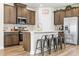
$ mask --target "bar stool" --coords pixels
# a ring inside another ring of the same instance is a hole
[[[47,42],[47,35],[43,35],[40,40],[39,38],[36,43],[36,46],[34,54],[35,56],[36,54],[37,49],[41,50],[42,57],[44,54],[45,43]],[[40,42],[40,47],[38,47],[38,45]]]
[[[66,48],[66,44],[65,39],[64,37],[61,37],[62,41],[62,43],[64,46],[62,47]]]
[[[45,39],[43,45],[44,48],[47,48],[47,50],[49,53],[50,55],[51,53],[51,40],[49,39],[49,35],[45,35]],[[45,46],[45,44],[46,44],[46,45]]]
[[[62,37],[60,36],[56,36],[55,38],[53,33],[52,35],[48,35],[51,36],[50,40],[49,44],[50,42],[49,47],[49,51],[51,51],[51,48],[53,42],[53,44],[54,50],[57,51],[58,51],[59,48],[62,49]]]
[[[61,49],[62,49],[62,37],[60,36],[58,36],[58,48]]]
[[[65,48],[66,46],[65,39],[64,32],[59,32],[58,36],[60,37],[61,42],[63,46],[61,46]]]
[[[54,47],[54,51],[57,51],[58,47],[58,37],[54,37],[54,34],[50,34],[49,36],[48,34],[48,51],[50,55],[51,53],[51,47]]]
[[[58,40],[56,36],[55,38],[53,33],[51,36],[52,36],[51,39],[51,44],[53,43],[54,50],[56,51],[57,50]],[[52,46],[53,45],[51,45],[51,46]]]
[[[34,54],[35,56],[36,54],[37,49],[41,50],[41,54],[44,55],[43,48],[42,44],[43,46],[43,40],[42,39],[38,39],[36,43],[36,46]],[[38,47],[38,45],[40,42],[40,47]]]

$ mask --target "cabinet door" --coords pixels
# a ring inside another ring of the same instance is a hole
[[[19,39],[18,32],[13,33],[15,32],[8,32],[10,33],[6,32],[4,34],[4,46],[6,47],[7,46],[11,46],[19,44]]]
[[[66,15],[66,17],[71,17],[72,16],[72,12],[70,8],[69,10],[67,10],[65,11]]]
[[[35,11],[27,10],[27,18],[30,25],[35,25]]]
[[[27,10],[27,17],[29,24],[31,24],[30,19],[31,19],[30,15],[31,16],[30,10]]]
[[[72,11],[72,16],[79,16],[79,8],[73,8],[71,9]]]
[[[22,8],[22,17],[28,18],[27,17],[27,9],[26,8]]]
[[[31,40],[30,32],[23,32],[23,44],[24,50],[29,52],[30,50],[30,46],[31,42],[30,44]]]
[[[6,5],[4,5],[4,24],[9,24],[10,22],[10,6]]]
[[[11,35],[7,33],[5,34],[4,35],[4,47],[9,46],[13,45],[12,44],[12,42]]]
[[[16,8],[14,6],[10,6],[10,24],[16,24]]]
[[[55,12],[54,13],[54,23],[55,25],[59,25],[60,23],[59,24],[60,13],[61,12],[57,11]]]
[[[19,38],[18,33],[13,33],[11,37],[12,41],[12,45],[16,45],[19,44]]]
[[[30,16],[31,20],[30,18],[30,23],[31,25],[35,25],[35,11],[30,11]]]
[[[18,17],[22,17],[22,8],[21,7],[17,7],[17,13]]]
[[[64,22],[65,12],[63,9],[61,12],[60,10],[60,22],[59,20],[60,25],[63,25]]]

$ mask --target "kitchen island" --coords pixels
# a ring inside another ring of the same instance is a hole
[[[22,31],[23,33],[23,44],[24,50],[30,52],[30,54],[34,54],[35,49],[36,45],[36,43],[37,39],[41,39],[42,35],[48,35],[52,34],[57,35],[58,33],[59,32],[51,31],[45,31],[47,32],[41,31]],[[38,54],[40,51],[37,51]]]

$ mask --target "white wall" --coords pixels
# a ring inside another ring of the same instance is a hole
[[[37,24],[42,30],[43,31],[50,31],[54,30],[54,12],[53,14],[54,9],[52,8],[40,7],[42,8],[40,8],[36,11],[37,13],[35,14],[37,14],[36,18],[37,16],[36,20]]]
[[[0,49],[4,48],[4,45],[3,41],[4,43],[3,31],[3,13],[4,15],[3,10],[3,5],[4,4],[0,3]]]

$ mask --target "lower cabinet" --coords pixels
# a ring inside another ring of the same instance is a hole
[[[19,39],[18,32],[5,32],[4,35],[4,47],[16,45],[20,44],[19,43]]]
[[[24,50],[30,52],[30,46],[31,42],[30,44],[31,40],[31,37],[30,32],[23,32],[23,46]]]

